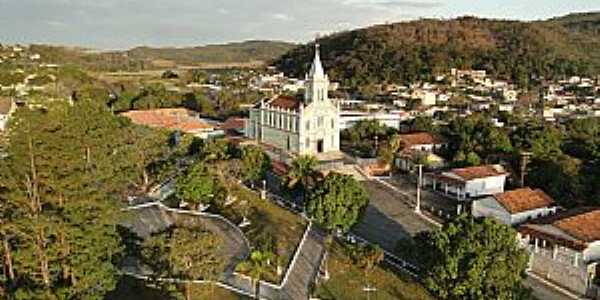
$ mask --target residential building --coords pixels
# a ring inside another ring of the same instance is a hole
[[[447,171],[426,174],[422,185],[431,187],[435,191],[443,192],[446,196],[452,197],[459,201],[467,201],[479,197],[492,195],[504,192],[505,181],[508,174],[501,165],[485,165],[479,166],[454,169]]]
[[[402,122],[408,119],[408,114],[401,112],[397,112],[378,111],[374,112],[358,111],[341,111],[339,119],[340,124],[339,126],[340,130],[342,130],[350,128],[357,124],[358,122],[371,120],[376,121],[381,125],[396,129],[400,129],[400,126]]]
[[[263,100],[250,110],[249,119],[246,124],[245,136],[260,143],[266,144],[291,154],[302,154],[317,155],[323,153],[339,152],[340,132],[339,116],[340,112],[339,104],[334,100],[328,98],[329,80],[322,67],[319,54],[319,46],[317,45],[315,51],[315,57],[310,71],[305,80],[305,93],[303,99],[295,97],[280,95],[267,100]]]
[[[518,229],[518,238],[521,243],[530,253],[530,271],[569,290],[581,295],[592,295],[597,298],[599,287],[594,283],[598,273],[597,266],[600,259],[600,208],[580,208],[559,213],[521,225]]]
[[[472,215],[475,217],[489,217],[494,218],[507,225],[514,225],[556,213],[558,208],[555,204],[554,200],[540,189],[532,189],[527,187],[485,197],[481,199],[474,200],[472,206]]]
[[[415,166],[419,163],[424,163],[428,169],[438,169],[444,166],[445,162],[442,158],[434,153],[434,152],[447,146],[447,143],[443,140],[429,133],[422,132],[420,133],[403,134],[399,135],[400,143],[400,151],[396,154],[395,163],[397,168],[403,171],[408,171],[413,170]],[[421,158],[419,162],[414,161],[417,158]]]
[[[193,135],[200,138],[205,139],[222,136],[224,134],[222,130],[216,130],[217,127],[199,119],[197,112],[182,108],[175,108],[173,109],[163,109],[145,110],[129,111],[121,114],[121,115],[130,119],[133,123],[147,126],[167,129]]]

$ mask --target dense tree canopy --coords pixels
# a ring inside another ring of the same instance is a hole
[[[218,184],[213,173],[211,173],[205,163],[197,163],[176,179],[176,186],[175,188],[177,197],[181,200],[196,207],[200,204],[208,204],[213,202]]]
[[[528,261],[528,254],[517,245],[516,233],[512,228],[490,219],[476,220],[470,217],[462,216],[444,225],[442,229],[434,232],[422,234],[418,237],[417,243],[424,285],[436,296],[441,299],[466,300],[475,299],[479,300],[490,299],[510,300],[516,299],[515,295],[521,295],[523,291],[522,281],[526,276],[525,272]]]
[[[254,181],[255,182],[264,178],[267,172],[271,166],[270,158],[259,148],[255,146],[247,146],[242,149],[242,153],[243,175],[246,180]]]
[[[45,103],[39,108],[22,108],[18,110],[10,127],[10,143],[7,150],[8,155],[0,165],[0,198],[2,202],[2,228],[4,263],[13,267],[2,283],[15,299],[102,299],[104,294],[113,289],[116,283],[117,273],[113,260],[121,251],[120,240],[115,225],[119,217],[119,195],[134,176],[129,159],[129,148],[124,140],[127,123],[115,117],[101,104],[88,101],[80,101],[71,106],[64,102],[57,101]]]
[[[332,231],[339,230],[346,233],[350,228],[358,222],[364,210],[369,203],[369,199],[363,187],[351,176],[334,173],[330,173],[317,187],[311,194],[307,206],[307,211],[310,217],[314,219],[319,224],[328,230]]]
[[[525,87],[530,84],[533,76],[543,76],[547,78],[557,78],[563,76],[588,74],[592,75],[597,74],[600,66],[600,56],[594,53],[600,42],[594,33],[582,31],[573,32],[558,22],[519,22],[481,19],[470,17],[464,17],[452,20],[435,20],[431,19],[374,26],[367,28],[337,33],[319,39],[324,64],[331,78],[351,87],[361,87],[388,82],[413,82],[420,79],[429,79],[453,68],[466,69],[484,69],[497,78],[510,79]],[[308,70],[314,50],[314,46],[310,44],[291,50],[274,63],[284,71],[300,76]]]
[[[222,253],[223,242],[220,237],[202,227],[197,226],[195,227],[178,227],[170,228],[166,231],[155,234],[144,242],[142,253],[145,261],[153,270],[153,276],[158,278],[162,277],[195,280],[199,279],[212,281],[217,279],[224,269],[224,263]],[[185,285],[185,295],[187,300],[191,300],[191,282]]]

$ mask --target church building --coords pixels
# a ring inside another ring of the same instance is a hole
[[[268,99],[263,100],[250,110],[249,118],[246,124],[246,137],[296,155],[313,155],[317,156],[322,153],[339,152],[340,137],[339,120],[340,108],[338,102],[328,98],[329,80],[325,73],[319,55],[319,45],[317,44],[315,50],[315,57],[310,71],[306,76],[304,97],[296,97],[281,95]]]

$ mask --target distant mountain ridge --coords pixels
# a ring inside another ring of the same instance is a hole
[[[193,47],[175,48],[163,48],[137,47],[125,52],[130,57],[134,59],[147,60],[155,60],[159,59],[172,61],[181,64],[212,63],[242,63],[256,61],[269,61],[280,56],[295,47],[296,45],[290,43],[278,41],[267,41],[253,40],[251,41]]]
[[[449,20],[428,19],[375,26],[333,34],[319,39],[322,59],[331,78],[351,86],[359,86],[385,82],[409,82],[421,79],[429,79],[434,75],[446,72],[451,68],[464,68],[485,69],[494,76],[515,81],[524,85],[530,84],[532,79],[540,77],[550,78],[573,75],[600,75],[600,35],[598,31],[600,20],[600,12],[570,15],[545,21],[526,22],[465,17]],[[273,63],[289,75],[301,76],[308,70],[314,48],[312,43],[292,49]]]
[[[40,54],[44,62],[49,63],[78,65],[91,70],[100,71],[113,71],[124,70],[131,71],[147,69],[159,69],[180,65],[194,66],[215,65],[255,65],[273,60],[285,53],[298,45],[279,41],[259,41],[255,40],[233,43],[193,47],[169,48],[137,47],[129,50],[119,51],[103,51],[84,48],[34,44],[30,46],[31,52]]]

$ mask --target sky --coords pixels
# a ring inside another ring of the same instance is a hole
[[[195,46],[253,39],[304,42],[314,39],[318,35],[377,24],[410,20],[426,17],[451,18],[466,15],[505,19],[532,20],[543,19],[575,12],[600,11],[600,0],[376,0],[0,0],[0,43],[43,43],[106,49],[124,49],[138,46],[171,47]]]

